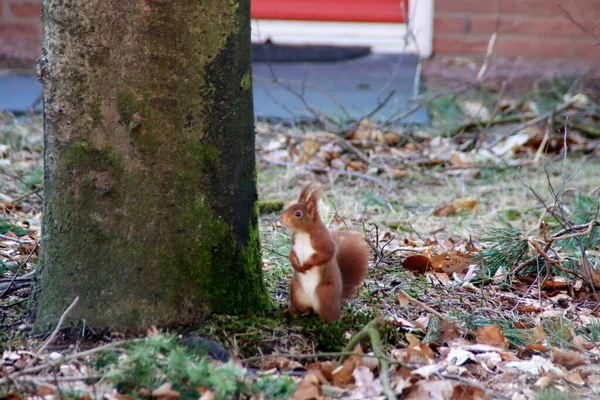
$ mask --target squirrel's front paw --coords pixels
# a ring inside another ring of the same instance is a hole
[[[295,269],[296,271],[300,273],[304,273],[310,269],[312,267],[309,265],[304,264],[302,265],[298,265]]]

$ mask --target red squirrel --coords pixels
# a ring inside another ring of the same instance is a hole
[[[290,313],[307,313],[313,310],[326,323],[338,320],[341,314],[342,300],[352,297],[365,276],[369,259],[369,247],[357,232],[337,232],[329,231],[320,218],[318,208],[319,192],[308,184],[302,191],[297,203],[285,210],[279,221],[292,230],[292,248],[289,258],[294,270],[290,286]]]

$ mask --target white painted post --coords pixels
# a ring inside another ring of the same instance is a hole
[[[415,45],[421,58],[426,58],[432,56],[433,38],[433,27],[434,5],[434,0],[409,0],[409,31],[414,35]]]

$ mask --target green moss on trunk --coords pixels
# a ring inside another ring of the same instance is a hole
[[[71,7],[56,9],[50,0],[43,1],[47,71],[45,78],[46,193],[40,275],[35,297],[39,303],[35,326],[38,331],[50,329],[76,295],[81,301],[69,316],[70,323],[84,321],[87,327],[139,331],[152,325],[173,326],[193,324],[211,312],[248,313],[264,308],[268,301],[262,281],[256,207],[256,190],[249,31],[249,1],[216,0],[202,1],[108,0],[104,2],[73,1]],[[60,28],[68,22],[69,30]]]

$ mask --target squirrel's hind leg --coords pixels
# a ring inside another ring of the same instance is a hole
[[[294,272],[291,280],[290,287],[290,306],[288,311],[293,314],[300,314],[304,315],[310,313],[312,308],[310,302],[310,300],[308,296],[305,292],[299,280],[299,278],[296,272]]]
[[[339,319],[341,315],[341,289],[333,284],[320,284],[316,289],[316,293],[319,303],[318,310],[315,310],[324,322],[327,323],[333,322]]]

